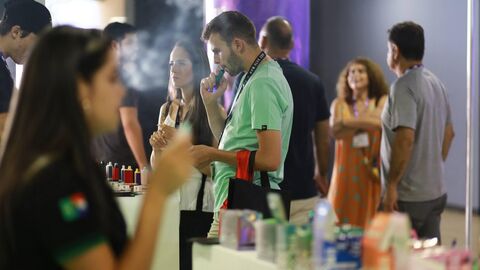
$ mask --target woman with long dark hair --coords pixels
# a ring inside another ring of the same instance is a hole
[[[0,166],[1,175],[0,187],[0,269],[149,269],[166,198],[190,175],[191,159],[188,153],[188,138],[178,139],[157,158],[156,169],[150,174],[149,189],[145,196],[136,233],[127,244],[125,223],[103,173],[94,161],[90,149],[90,141],[93,136],[114,130],[118,123],[118,109],[124,91],[117,72],[117,60],[109,41],[104,38],[99,31],[78,29],[70,27],[57,27],[40,38],[26,65],[11,128],[7,135]]]
[[[335,160],[328,198],[336,212],[340,224],[349,224],[363,228],[367,226],[375,214],[380,202],[380,193],[381,189],[379,176],[381,125],[380,117],[388,95],[388,87],[380,66],[368,58],[355,58],[347,64],[340,74],[337,83],[337,98],[332,102],[330,123],[335,142]]]
[[[210,69],[206,52],[202,43],[183,40],[176,43],[171,52],[169,64],[170,68],[170,80],[172,87],[176,92],[176,98],[169,97],[166,103],[161,106],[159,115],[158,126],[158,130],[152,134],[150,141],[153,149],[151,157],[152,162],[161,153],[163,148],[167,145],[170,138],[180,124],[186,122],[190,124],[192,128],[192,137],[193,145],[207,145],[212,146],[215,142],[209,126],[206,111],[201,98],[199,87],[201,79],[210,74]],[[180,210],[195,210],[196,202],[196,196],[201,183],[202,175],[210,175],[210,169],[208,166],[199,171],[195,169],[193,174],[188,182],[180,188]],[[212,212],[214,200],[210,179],[207,179],[203,207],[204,211]]]

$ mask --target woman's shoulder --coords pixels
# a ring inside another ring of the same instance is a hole
[[[164,103],[160,106],[160,114],[164,113],[168,106],[169,108],[170,104],[168,104],[172,101],[168,101]]]
[[[83,186],[81,183],[85,180],[82,175],[78,170],[71,159],[67,157],[53,157],[43,156],[38,158],[26,169],[25,178],[27,182],[32,188],[37,189],[41,188],[42,189],[59,189]],[[92,161],[92,170],[94,165]]]
[[[336,107],[342,105],[342,106],[344,105],[348,105],[346,101],[343,97],[338,97],[334,99],[331,104],[332,107]]]
[[[170,106],[171,102],[172,101],[167,101],[161,105],[160,110],[164,110],[168,107],[166,106]]]
[[[385,94],[379,97],[374,100],[376,105],[376,107],[381,106],[383,106],[387,100],[389,95]]]
[[[158,124],[162,124],[166,116],[167,112],[167,110],[170,110],[170,107],[171,101],[168,101],[164,103],[160,106],[158,121]]]
[[[379,103],[380,102],[387,100],[388,96],[388,94],[383,94],[385,95],[381,95],[378,99]]]
[[[25,175],[27,179],[30,178],[34,179],[39,178],[46,176],[51,176],[60,175],[59,172],[68,171],[71,166],[65,157],[61,157],[52,155],[41,155],[34,160],[30,165],[26,167]]]
[[[170,100],[164,103],[160,108],[160,112],[163,113],[171,113],[173,109],[174,110],[173,112],[181,105],[179,100],[175,99],[174,101]]]
[[[55,207],[52,204],[57,204],[67,198],[81,197],[90,203],[98,204],[98,194],[104,194],[101,196],[107,196],[108,187],[106,183],[106,179],[102,179],[100,169],[95,162],[91,161],[90,165],[85,168],[89,172],[81,172],[72,160],[67,157],[59,159],[53,161],[36,172],[34,176],[27,180],[25,185],[21,190],[21,198],[27,198],[31,203],[30,208],[37,208],[41,206]]]

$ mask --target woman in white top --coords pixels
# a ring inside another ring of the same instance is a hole
[[[171,85],[176,91],[176,97],[173,99],[169,96],[166,103],[161,106],[159,115],[158,126],[158,130],[151,135],[150,140],[150,144],[152,145],[151,164],[154,164],[155,157],[161,153],[162,149],[166,146],[181,123],[185,122],[189,122],[192,128],[192,142],[194,145],[201,144],[213,146],[214,139],[209,126],[207,116],[200,94],[199,87],[201,78],[210,75],[210,69],[206,52],[203,46],[200,42],[195,42],[179,41],[175,45],[170,54],[170,81]],[[195,169],[190,180],[180,188],[180,210],[195,210],[197,194],[202,180],[202,174],[210,176],[210,167],[208,166],[199,170]],[[211,181],[208,177],[205,186],[202,211],[213,212],[213,205],[214,201]]]

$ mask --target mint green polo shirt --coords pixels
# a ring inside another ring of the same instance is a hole
[[[258,150],[257,130],[277,130],[281,132],[282,151],[281,152],[281,164],[277,171],[268,172],[271,188],[276,189],[280,189],[278,184],[283,180],[284,163],[288,148],[292,125],[293,113],[293,101],[290,88],[281,68],[276,61],[269,61],[261,64],[246,84],[244,89],[233,106],[232,111],[232,118],[227,124],[224,131],[223,136],[219,144],[219,149],[222,150],[235,152],[241,150]],[[231,166],[225,163],[217,161],[213,163],[213,171],[215,202],[215,212],[218,212],[228,195],[228,191],[229,179],[234,177],[236,172],[236,166]],[[260,186],[260,173],[255,171],[254,183]],[[242,85],[243,79],[239,85]]]

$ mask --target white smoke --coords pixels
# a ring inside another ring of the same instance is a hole
[[[197,0],[166,0],[166,4],[170,6],[175,6],[181,10],[185,12],[189,12],[191,10],[195,11],[195,16],[199,17],[203,15],[203,1]]]
[[[197,29],[193,26],[187,24],[191,22],[192,15],[199,19],[203,24],[203,2],[196,0],[167,0],[166,4],[171,7],[175,7],[176,13],[173,20],[168,27],[159,28],[153,33],[145,31],[141,31],[137,33],[137,46],[123,55],[122,60],[122,75],[127,86],[139,90],[148,90],[162,87],[166,88],[168,84],[168,70],[169,72],[168,57],[173,45],[177,41],[186,37],[191,37],[190,33],[186,32],[189,29]],[[196,38],[200,39],[200,35]]]

